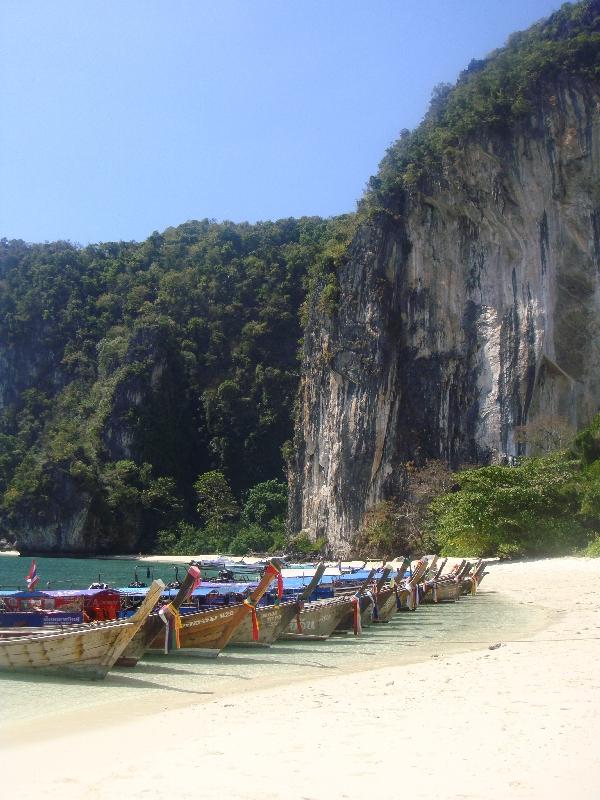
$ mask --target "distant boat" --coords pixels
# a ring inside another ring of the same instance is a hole
[[[0,632],[0,671],[33,671],[64,676],[92,679],[103,679],[134,636],[147,619],[164,588],[164,583],[158,579],[152,585],[135,614],[127,619],[68,626],[63,630],[42,630],[38,633],[22,632],[15,628]]]

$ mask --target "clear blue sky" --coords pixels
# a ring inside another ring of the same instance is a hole
[[[560,0],[193,0],[0,0],[0,236],[36,241],[67,239],[78,243],[146,238],[152,231],[204,217],[242,221],[317,214],[327,216],[354,209],[368,179],[401,129],[416,126],[426,110],[433,85],[454,80],[468,62],[503,44],[510,33],[526,27],[560,7]]]

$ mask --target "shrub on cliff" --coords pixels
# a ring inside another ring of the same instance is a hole
[[[430,528],[432,536],[442,553],[448,555],[526,556],[557,555],[581,550],[600,528],[600,459],[591,460],[597,453],[593,443],[600,428],[600,415],[590,427],[580,433],[572,449],[538,458],[525,458],[516,466],[491,466],[463,471],[456,475],[456,490],[437,497],[430,505]]]

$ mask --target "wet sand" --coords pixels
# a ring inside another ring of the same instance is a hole
[[[341,674],[235,693],[148,714],[137,708],[109,714],[96,725],[74,719],[53,738],[19,740],[0,755],[4,788],[16,790],[26,781],[27,790],[48,798],[112,798],[120,793],[130,798],[150,798],[167,793],[186,798],[216,797],[237,800],[267,797],[277,800],[363,798],[374,792],[405,794],[415,798],[571,798],[599,800],[600,788],[600,559],[558,559],[492,566],[482,588],[546,610],[547,628],[502,642],[482,640],[476,650],[456,654],[430,653],[427,662],[380,666]]]

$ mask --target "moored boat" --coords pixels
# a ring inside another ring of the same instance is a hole
[[[460,589],[460,593],[464,595],[470,593],[475,594],[485,574],[485,564],[482,559],[479,559],[475,565],[471,567],[470,571],[467,571],[461,575],[459,579]]]
[[[319,583],[325,569],[325,565],[323,561],[317,568],[311,580],[297,599],[288,602],[256,607],[256,614],[258,629],[258,638],[253,635],[252,620],[248,615],[235,630],[229,642],[230,645],[257,645],[268,646],[278,639],[295,617],[301,613],[304,603],[311,595]]]
[[[97,679],[104,678],[150,614],[164,587],[163,581],[154,581],[146,596],[134,615],[131,618],[69,626],[61,630],[50,630],[14,636],[16,629],[8,629],[12,635],[0,636],[0,670],[13,671],[33,671],[80,678]]]
[[[395,589],[398,610],[407,610],[415,611],[418,606],[423,593],[422,589],[419,585],[427,571],[428,567],[428,563],[426,558],[421,558],[416,564],[411,576],[398,583]]]
[[[360,601],[360,597],[365,590],[375,574],[375,570],[371,570],[367,578],[363,582],[355,594],[337,595],[333,597],[306,603],[297,618],[289,625],[280,638],[288,640],[293,639],[307,640],[326,639],[337,629],[340,623],[348,614],[352,615],[355,604]]]
[[[161,634],[166,637],[170,636],[177,624],[177,616],[182,605],[200,581],[200,569],[195,565],[191,565],[174,599],[160,610],[150,615],[144,624],[130,641],[117,662],[117,666],[135,666],[146,651]]]
[[[397,605],[396,586],[396,580],[394,577],[392,585],[378,590],[378,605],[377,616],[372,618],[373,623],[380,624],[388,622],[398,609]],[[406,557],[397,571],[398,576],[403,576],[405,568],[409,565],[409,561]]]
[[[238,626],[250,615],[253,630],[258,637],[258,622],[256,607],[274,579],[282,579],[278,560],[272,559],[266,567],[258,584],[243,603],[181,615],[178,619],[178,647],[169,652],[176,654],[209,657],[216,657],[229,642]],[[164,650],[164,643],[159,634],[148,650]]]

